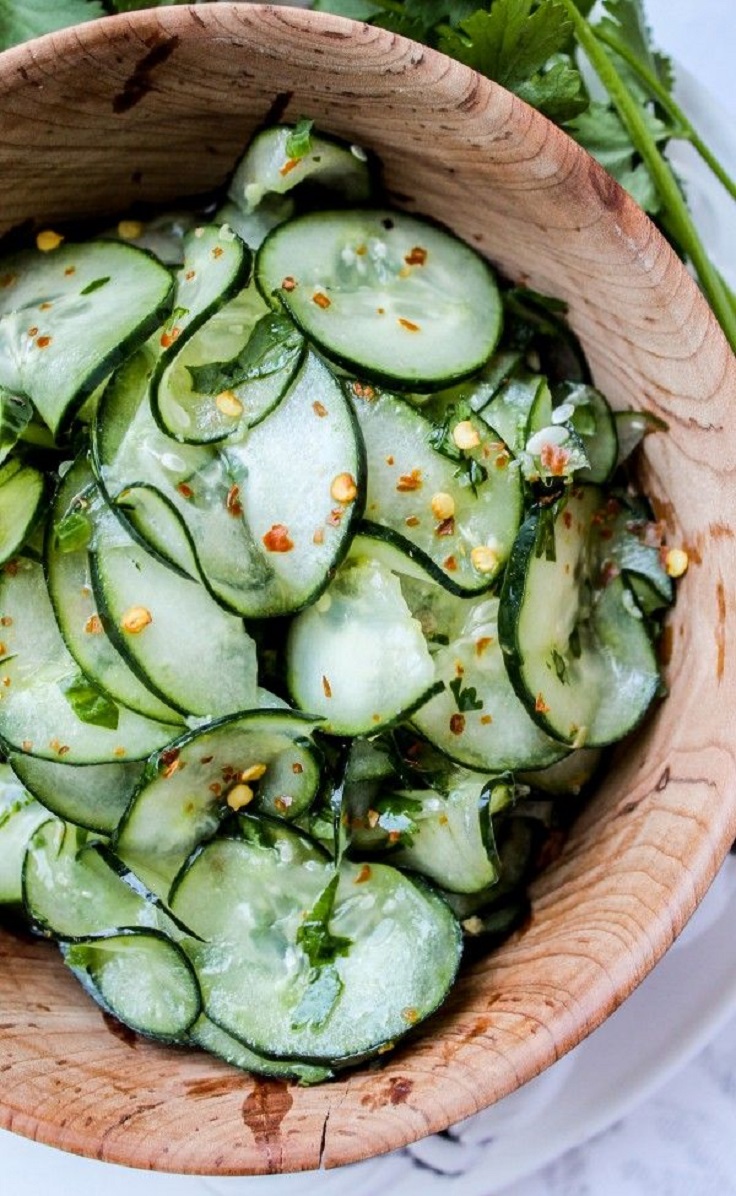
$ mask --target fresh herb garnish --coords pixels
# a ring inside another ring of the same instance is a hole
[[[80,293],[83,297],[93,293],[105,285],[110,282],[110,276],[103,277],[93,280],[82,289]]]
[[[288,157],[293,160],[298,160],[308,155],[312,148],[312,131],[315,121],[301,117],[287,137],[285,149]]]
[[[483,701],[478,699],[476,688],[472,686],[462,687],[462,678],[458,677],[449,683],[449,688],[454,696],[458,711],[463,713],[471,711],[476,711],[483,708]]]
[[[304,951],[312,968],[319,968],[334,962],[337,957],[347,954],[352,944],[350,938],[332,935],[329,929],[329,922],[333,912],[339,877],[335,874],[299,927],[296,938],[297,943]]]
[[[92,522],[84,511],[79,509],[72,509],[59,520],[54,526],[54,534],[56,545],[62,553],[70,553],[87,547],[91,539],[92,533]]]
[[[83,722],[113,730],[117,729],[119,721],[119,707],[80,672],[61,682],[60,687],[64,696],[77,717]]]
[[[193,386],[198,393],[213,394],[236,387],[248,381],[264,378],[287,367],[291,363],[295,363],[302,351],[303,338],[290,319],[282,315],[270,313],[263,316],[256,324],[246,344],[237,356],[228,361],[188,367]]]

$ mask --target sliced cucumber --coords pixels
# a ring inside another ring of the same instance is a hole
[[[172,727],[144,718],[124,708],[118,708],[117,727],[95,724],[79,717],[64,690],[79,677],[78,666],[66,649],[58,629],[40,565],[28,559],[19,559],[12,571],[4,570],[0,576],[0,622],[6,656],[0,667],[4,678],[0,701],[0,737],[13,749],[51,760],[63,759],[68,763],[97,763],[142,759],[171,739]]]
[[[591,561],[591,545],[603,499],[597,487],[576,486],[549,525],[549,513],[537,509],[522,526],[506,572],[499,610],[499,636],[512,683],[532,718],[550,735],[575,747],[595,747],[620,739],[639,722],[659,688],[656,657],[640,612],[620,576],[601,589],[594,589],[595,563]]]
[[[252,268],[252,253],[243,241],[227,225],[209,224],[197,226],[185,234],[183,239],[184,261],[176,274],[172,314],[159,339],[161,350],[160,367],[177,354],[217,309],[233,298],[248,284]]]
[[[80,765],[69,765],[60,760],[47,760],[14,751],[8,759],[15,775],[44,808],[65,821],[102,834],[111,834],[116,828],[130,801],[132,794],[138,786],[143,768],[141,762]]]
[[[424,415],[399,398],[359,383],[349,387],[366,446],[368,473],[366,516],[371,525],[385,526],[407,544],[407,550],[429,575],[456,594],[468,594],[488,589],[507,558],[519,526],[522,509],[521,479],[504,445],[490,435],[481,420],[452,408],[441,426],[431,424]],[[444,448],[441,452],[432,447],[433,441]]]
[[[236,170],[227,192],[238,209],[247,214],[252,213],[262,205],[306,182],[342,196],[347,204],[365,203],[371,196],[372,182],[367,156],[359,147],[351,147],[305,128],[285,125],[265,128],[254,137]]]
[[[267,235],[278,225],[293,216],[295,207],[293,198],[289,195],[279,196],[271,193],[260,202],[259,207],[248,213],[231,201],[227,201],[217,210],[215,217],[216,221],[227,223],[252,250],[258,249]]]
[[[617,466],[619,451],[617,425],[612,410],[603,395],[595,387],[578,383],[569,383],[557,388],[555,395],[557,406],[555,414],[557,418],[565,417],[580,436],[590,465],[578,473],[577,477],[580,481],[600,484],[609,480]]]
[[[643,411],[622,411],[614,413],[618,445],[617,465],[620,465],[627,460],[638,446],[649,433],[667,430],[667,424],[663,420],[649,412]]]
[[[307,810],[316,795],[320,779],[320,762],[310,738],[316,722],[295,712],[261,710],[221,720],[183,736],[153,760],[121,823],[116,838],[116,848],[129,864],[147,878],[156,892],[165,891],[187,856],[200,842],[212,836],[228,813],[252,801],[255,809],[292,819]]]
[[[189,530],[173,502],[150,483],[133,483],[112,496],[111,508],[135,540],[157,559],[183,576],[202,581],[198,559]]]
[[[340,735],[370,734],[397,720],[426,699],[434,683],[434,667],[418,622],[413,618],[402,595],[399,580],[376,560],[349,558],[319,601],[297,616],[290,627],[287,644],[287,682],[296,704],[302,709],[326,718],[321,730]]]
[[[210,318],[179,353],[154,376],[151,397],[153,414],[164,432],[183,443],[203,444],[222,440],[259,423],[278,405],[294,378],[304,352],[304,340],[289,318],[270,311],[255,287],[251,285]]]
[[[329,1068],[300,1062],[296,1060],[282,1061],[257,1054],[202,1014],[190,1030],[189,1037],[193,1043],[233,1066],[250,1073],[267,1077],[293,1079],[304,1085],[318,1084],[332,1078],[333,1074]]]
[[[64,961],[86,990],[101,1007],[135,1031],[163,1042],[183,1042],[202,1011],[200,990],[193,970],[185,954],[179,946],[158,931],[126,929],[116,933],[81,940],[61,946]]]
[[[0,764],[0,908],[4,905],[19,906],[22,899],[22,869],[27,846],[38,826],[48,818],[48,812],[24,788],[6,764]]]
[[[14,395],[0,386],[0,464],[6,459],[26,430],[33,417],[33,407],[25,397]]]
[[[115,241],[92,241],[81,244],[64,244],[49,254],[29,249],[2,261],[2,273],[15,280],[1,291],[0,303],[0,385],[30,398],[53,433],[65,431],[73,415],[104,378],[160,325],[170,306],[174,285],[170,273],[146,252]]]
[[[371,1054],[394,1041],[433,1012],[445,996],[458,966],[460,943],[457,925],[446,904],[431,891],[388,866],[343,864],[333,908],[323,932],[345,952],[322,966],[312,966],[300,930],[333,880],[333,866],[317,847],[291,830],[262,820],[242,819],[242,838],[217,838],[202,848],[175,882],[171,906],[206,942],[192,942],[187,948],[199,977],[207,1016],[256,1051],[275,1056],[328,1063]],[[208,898],[215,875],[220,900],[214,902]]]
[[[256,279],[264,298],[287,309],[307,336],[332,360],[368,378],[407,390],[437,390],[478,371],[491,356],[500,335],[501,302],[491,268],[472,249],[440,228],[411,216],[390,211],[355,210],[306,214],[277,227],[266,239],[257,254]]]
[[[498,637],[498,599],[484,596],[471,602],[435,592],[437,588],[405,586],[404,590],[414,615],[418,618],[434,651],[435,680],[443,682],[443,690],[413,714],[412,721],[417,730],[453,760],[473,769],[491,773],[511,769],[545,767],[567,754],[568,749],[544,733],[531,718],[510,683]]]
[[[119,533],[117,522],[105,509],[87,461],[81,457],[65,474],[57,489],[45,538],[44,561],[48,589],[57,622],[66,646],[85,674],[116,701],[147,717],[176,725],[183,721],[180,715],[152,692],[131,669],[108,635],[92,587],[88,547],[96,529],[107,519]]]
[[[23,546],[41,515],[47,491],[47,482],[43,473],[13,457],[0,466],[0,565],[4,564]]]

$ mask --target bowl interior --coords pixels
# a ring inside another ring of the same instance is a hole
[[[669,433],[648,438],[642,480],[673,541],[686,546],[692,562],[664,639],[670,695],[637,736],[619,749],[597,797],[577,824],[559,860],[536,881],[532,921],[498,952],[472,968],[421,1036],[381,1062],[319,1089],[245,1077],[202,1055],[158,1048],[115,1026],[86,1000],[50,946],[7,933],[0,936],[0,1012],[3,1070],[0,1123],[54,1145],[133,1166],[213,1174],[278,1172],[341,1164],[392,1149],[471,1114],[528,1080],[580,1040],[619,1004],[667,948],[701,898],[736,832],[736,790],[733,725],[736,672],[729,628],[736,596],[736,552],[731,522],[736,511],[736,439],[725,432],[736,395],[736,367],[719,330],[688,275],[651,224],[608,176],[566,137],[509,94],[460,65],[381,30],[295,9],[223,4],[143,12],[83,26],[10,51],[0,61],[0,230],[122,212],[137,202],[161,203],[221,187],[254,128],[270,120],[308,115],[322,128],[377,151],[393,203],[446,223],[514,280],[565,299],[599,384],[617,407],[646,407],[667,421]]]

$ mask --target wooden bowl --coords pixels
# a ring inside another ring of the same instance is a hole
[[[375,1065],[315,1090],[249,1078],[201,1054],[159,1048],[112,1024],[82,993],[50,945],[5,935],[0,939],[0,1123],[73,1152],[144,1168],[216,1174],[268,1173],[344,1164],[401,1146],[480,1110],[540,1072],[597,1026],[638,984],[678,934],[707,888],[736,834],[736,649],[734,645],[736,473],[736,363],[695,285],[655,228],[618,186],[573,142],[507,92],[456,63],[387,32],[299,9],[221,5],[142,12],[85,25],[14,49],[0,58],[0,229],[124,211],[133,201],[168,201],[221,186],[252,131],[265,121],[309,114],[321,127],[377,151],[395,204],[443,220],[514,279],[566,300],[597,380],[616,406],[644,407],[668,421],[669,433],[648,438],[643,482],[674,543],[686,546],[691,561],[664,639],[670,696],[621,750],[560,858],[535,883],[533,920],[502,949],[467,972],[447,1005],[417,1040]]]

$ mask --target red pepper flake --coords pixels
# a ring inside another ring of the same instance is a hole
[[[553,476],[562,476],[564,475],[570,459],[570,455],[569,451],[557,445],[546,443],[542,445],[540,453],[540,461],[543,467]]]
[[[356,884],[362,884],[367,882],[371,878],[372,872],[371,866],[368,864],[364,864],[354,882]]]
[[[464,674],[464,666],[460,661],[456,661],[454,665],[455,672],[457,677],[462,677]]]
[[[381,316],[385,315],[385,308],[381,307],[376,308],[376,313]]]
[[[163,332],[160,338],[160,344],[162,348],[167,349],[177,340],[180,334],[181,330],[179,327],[174,327],[169,331]]]
[[[322,686],[325,697],[328,699],[332,697],[332,691],[330,683],[327,677],[323,675],[322,678]]]
[[[4,627],[12,626],[13,620],[11,616],[5,615],[0,618],[0,625]]]
[[[302,774],[304,770],[302,764],[298,762],[294,762],[292,765],[292,772],[297,775]]]
[[[186,499],[192,499],[194,492],[191,486],[184,482],[179,482],[176,487],[177,491]]]
[[[504,469],[508,466],[510,459],[510,455],[504,451],[496,456],[494,463],[496,468],[500,470]]]
[[[214,796],[219,797],[222,792],[222,785],[217,782],[211,782],[208,787],[209,790]]]
[[[200,764],[205,765],[211,763],[214,757],[210,754],[200,759]]]
[[[86,621],[84,625],[84,633],[96,635],[102,634],[103,630],[103,626],[99,614],[93,613]]]
[[[178,761],[180,754],[180,750],[177,748],[170,748],[162,751],[159,758],[160,764],[163,769],[167,769],[174,763]]]
[[[293,798],[288,795],[279,795],[274,800],[274,805],[278,812],[283,814],[286,813],[293,803]]]
[[[405,255],[404,260],[409,266],[418,265],[424,265],[427,259],[427,250],[420,246],[414,246],[408,254]]]
[[[410,473],[400,475],[399,479],[396,485],[397,492],[411,492],[420,489],[422,485],[421,469],[415,468]]]
[[[289,535],[288,528],[282,524],[275,524],[266,532],[262,538],[265,548],[270,552],[284,553],[290,551],[294,548],[294,544]]]
[[[326,521],[329,525],[335,527],[339,526],[342,520],[344,512],[342,509],[334,508],[336,509],[332,509]]]
[[[215,246],[211,251],[211,257],[216,260],[222,256],[224,252],[223,248],[220,246]]]
[[[461,735],[464,731],[466,723],[465,717],[459,713],[454,713],[450,719],[449,726],[451,733],[457,736]]]
[[[414,322],[399,316],[397,323],[406,330],[413,333],[421,330],[419,325]]]
[[[243,512],[242,504],[240,501],[240,487],[234,483],[228,491],[225,504],[227,512],[232,516],[238,518],[242,516]]]
[[[328,411],[326,407],[318,400],[313,402],[312,407],[314,412],[318,417],[323,418],[328,415]]]
[[[38,326],[34,325],[28,329],[28,336],[32,338],[37,337],[39,330]]]
[[[420,519],[415,515],[410,515],[405,518],[405,525],[409,527],[417,527],[420,523]]]
[[[387,465],[392,466],[393,466],[395,460],[393,455],[388,455],[385,459]]]
[[[185,281],[192,281],[196,275],[196,270],[191,269],[186,272],[185,277]]]
[[[70,276],[76,273],[76,267],[70,266],[66,268],[64,272],[65,276]]]
[[[163,772],[163,778],[168,779],[176,773],[182,766],[181,760],[175,759],[168,765],[167,765]]]
[[[281,285],[281,289],[289,293],[293,292],[296,288],[297,284],[296,279],[292,276],[285,276],[282,281]]]
[[[328,309],[331,305],[331,299],[323,292],[319,291],[315,291],[312,297],[312,301],[319,307],[324,310]]]
[[[572,513],[568,510],[563,511],[563,521],[565,528],[570,529],[573,520]]]
[[[288,158],[280,168],[279,173],[283,176],[287,175],[299,165],[300,159],[298,158]]]
[[[486,714],[480,717],[480,723],[484,725],[490,725],[493,721],[491,714]]]
[[[389,832],[387,839],[389,845],[396,844],[400,839],[400,831],[394,830]]]
[[[312,540],[315,545],[320,545],[324,543],[324,532],[323,528],[317,528],[313,535]]]
[[[352,385],[353,394],[358,398],[370,401],[374,400],[376,396],[375,388],[367,384],[356,381]]]
[[[536,696],[535,707],[535,711],[541,713],[545,714],[549,712],[550,708],[545,701],[541,692]]]
[[[44,301],[39,306],[39,311],[46,311],[51,309],[53,305],[50,301]]]
[[[487,636],[481,637],[476,641],[475,647],[476,655],[481,656],[493,642],[493,637]]]
[[[457,561],[454,555],[450,555],[445,559],[443,563],[443,567],[447,570],[452,572],[457,570],[458,566]]]
[[[440,537],[453,535],[455,531],[455,520],[453,516],[450,517],[438,523],[435,529],[435,534]]]
[[[44,336],[39,336],[36,342],[38,348],[43,349],[49,346],[52,342],[52,337],[48,335],[42,335]]]

